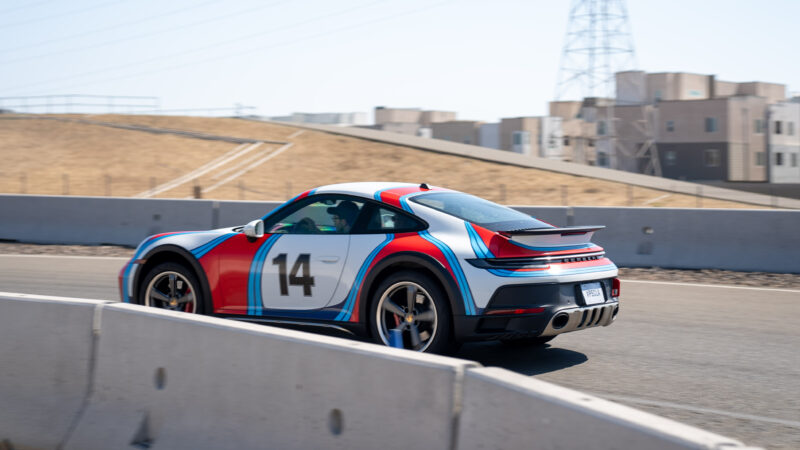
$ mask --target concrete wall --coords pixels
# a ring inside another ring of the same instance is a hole
[[[735,270],[800,273],[800,261],[793,250],[800,247],[800,233],[796,232],[800,219],[800,211],[595,207],[551,207],[517,206],[515,208],[557,226],[574,225],[607,225],[606,229],[595,234],[595,242],[605,247],[610,257],[620,266],[652,266],[693,269],[708,268]],[[241,225],[261,217],[277,206],[278,202],[244,202],[230,201],[100,198],[0,195],[0,209],[4,214],[0,224],[0,239],[37,243],[110,244],[134,246],[147,236],[165,231],[198,230]]]
[[[642,448],[657,449],[742,448],[740,442],[501,369],[482,369],[478,363],[294,331],[132,305],[0,293],[0,355],[4,364],[0,376],[0,440],[4,448],[37,449],[221,448],[342,449],[404,448],[448,449],[499,448],[510,449],[541,448]]]

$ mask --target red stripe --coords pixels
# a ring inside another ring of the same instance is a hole
[[[250,267],[256,252],[268,235],[252,242],[242,233],[231,237],[218,245],[201,258],[200,262],[206,273],[213,301],[213,312],[222,312],[232,314],[246,314],[248,305],[247,290]],[[219,263],[224,260],[224,264]]]

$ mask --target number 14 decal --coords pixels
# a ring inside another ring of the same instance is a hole
[[[288,296],[288,285],[297,286],[303,286],[303,292],[304,296],[312,296],[311,286],[314,286],[314,278],[310,274],[310,254],[300,254],[287,277],[287,253],[282,253],[272,260],[273,265],[279,265],[280,296]],[[298,276],[298,272],[302,269],[302,276]]]

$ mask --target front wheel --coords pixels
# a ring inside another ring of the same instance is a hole
[[[410,271],[403,271],[391,275],[380,283],[371,302],[370,327],[373,338],[378,344],[403,348],[416,351],[435,353],[446,353],[453,347],[451,326],[452,320],[448,300],[441,288],[429,277],[421,273]]]
[[[199,289],[200,285],[195,275],[182,264],[167,261],[156,266],[149,271],[141,284],[139,299],[142,305],[170,310],[201,314],[205,312],[202,295]]]

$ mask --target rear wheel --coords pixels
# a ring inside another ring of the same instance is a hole
[[[429,277],[421,273],[410,271],[403,271],[391,275],[380,283],[371,303],[370,326],[373,338],[377,343],[421,352],[446,353],[453,347],[451,326],[452,320],[447,298],[438,285]]]
[[[205,310],[202,295],[199,289],[200,284],[193,272],[180,263],[166,262],[156,266],[149,271],[141,284],[139,299],[142,305],[170,310],[203,314]]]

